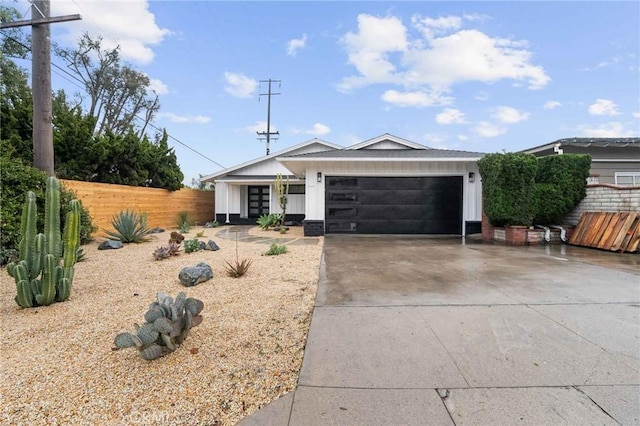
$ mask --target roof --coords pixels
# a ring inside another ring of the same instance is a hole
[[[559,148],[563,146],[571,146],[587,148],[589,147],[606,148],[610,147],[623,148],[631,147],[640,148],[640,138],[583,138],[575,137],[573,138],[563,138],[550,143],[527,149],[520,151],[526,153],[534,153],[551,149],[555,147]]]
[[[202,177],[200,181],[210,181],[218,177],[229,174],[232,172],[254,164],[281,156],[285,154],[313,144],[321,144],[333,149],[339,149],[343,147],[317,138],[312,139],[282,150],[265,156],[259,157],[241,164],[225,169],[209,175]]]
[[[344,149],[279,157],[277,161],[288,160],[339,160],[362,159],[478,159],[485,155],[484,153],[464,151],[437,149],[426,148],[424,149],[379,149],[360,150]]]
[[[429,149],[425,146],[387,133],[368,140],[352,145],[344,149],[351,150],[355,150],[364,149],[367,147],[383,141],[388,140],[407,147],[411,149]]]

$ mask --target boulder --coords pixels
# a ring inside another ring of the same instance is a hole
[[[189,287],[194,286],[202,282],[204,282],[214,277],[212,269],[208,264],[204,262],[199,262],[196,266],[186,267],[181,270],[178,277],[182,285]]]
[[[204,250],[206,249],[206,245],[203,241],[199,241],[199,250]]]
[[[209,240],[206,244],[204,248],[204,250],[206,250],[215,251],[220,250],[219,246],[212,240]]]
[[[98,250],[119,249],[123,247],[124,246],[122,242],[121,241],[113,240],[106,240],[100,244],[98,248]]]

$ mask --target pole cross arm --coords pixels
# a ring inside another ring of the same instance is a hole
[[[0,29],[14,28],[17,27],[30,26],[48,24],[80,20],[83,18],[80,14],[74,14],[72,15],[67,15],[55,17],[35,19],[23,20],[16,21],[5,23],[0,23]]]

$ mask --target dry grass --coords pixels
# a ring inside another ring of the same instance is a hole
[[[254,260],[246,276],[238,279],[227,277],[224,262],[235,259],[235,241],[215,237],[216,229],[207,229],[205,241],[214,238],[221,251],[202,251],[157,261],[152,256],[153,249],[168,242],[168,233],[158,234],[151,242],[127,245],[121,250],[97,251],[98,241],[85,247],[87,260],[76,265],[76,275],[71,300],[46,307],[21,309],[14,302],[15,286],[5,270],[0,271],[0,314],[2,321],[1,365],[0,386],[2,403],[1,424],[38,424],[111,425],[150,424],[195,425],[233,424],[296,386],[315,296],[323,239],[315,246],[290,246],[287,254],[280,256],[261,256],[267,245],[239,242],[239,256]],[[194,329],[181,347],[175,352],[155,361],[143,361],[135,349],[112,351],[113,339],[121,331],[132,331],[134,322],[144,322],[143,315],[159,290],[175,296],[180,290],[205,302],[203,323]],[[202,261],[209,263],[214,271],[214,278],[195,287],[184,288],[177,279],[180,269]],[[201,228],[193,228],[186,238],[193,238]],[[251,234],[264,235],[260,230]]]

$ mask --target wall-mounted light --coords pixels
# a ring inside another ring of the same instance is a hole
[[[322,182],[322,174],[323,173],[319,172],[317,174],[317,182],[320,182],[318,183]]]
[[[469,172],[468,178],[468,182],[471,183],[475,182],[475,173],[473,172]]]

